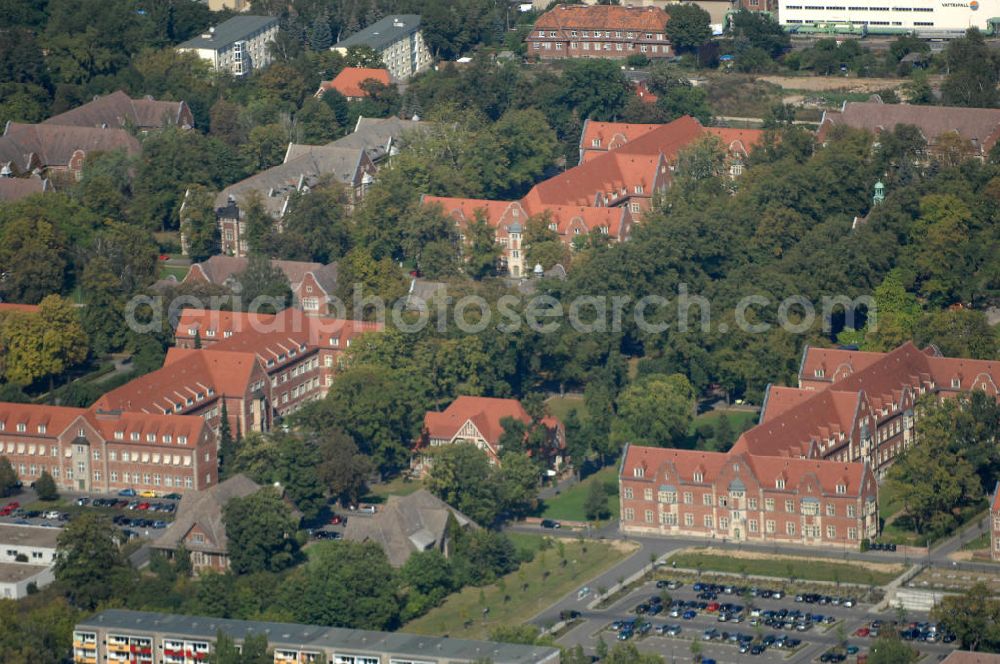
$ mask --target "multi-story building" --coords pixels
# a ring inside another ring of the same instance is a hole
[[[42,173],[62,184],[71,183],[81,178],[85,161],[89,154],[121,150],[129,156],[139,155],[141,149],[138,140],[122,128],[104,128],[47,124],[28,124],[7,122],[0,140],[0,170],[6,176],[25,176],[34,172]]]
[[[834,127],[843,126],[866,130],[876,135],[884,131],[892,131],[899,125],[912,125],[917,127],[928,144],[927,152],[932,155],[939,151],[938,143],[943,136],[955,134],[964,141],[968,156],[985,160],[1000,137],[1000,109],[982,108],[940,107],[904,104],[888,104],[877,102],[844,102],[840,111],[825,111],[817,134],[819,142],[823,142]],[[954,149],[954,142],[949,142],[949,150]]]
[[[195,664],[205,661],[212,651],[219,632],[226,634],[240,647],[247,636],[266,634],[276,664],[306,663],[322,661],[341,664],[470,664],[487,660],[496,664],[558,664],[560,656],[558,648],[458,639],[297,624],[251,621],[108,609],[77,623],[73,633],[73,664],[96,664],[100,662],[132,662],[136,664]]]
[[[359,46],[368,46],[378,53],[385,67],[395,80],[405,80],[430,67],[433,59],[423,39],[420,16],[407,14],[388,16],[333,45],[331,49],[346,55],[348,48]]]
[[[896,0],[873,0],[862,4],[854,3],[839,3],[835,5],[810,3],[797,0],[778,0],[778,17],[780,24],[790,29],[804,25],[820,24],[851,25],[876,31],[916,32],[931,34],[949,32],[960,34],[973,27],[983,31],[990,29],[994,18],[1000,14],[1000,0],[975,0],[967,2],[957,2],[946,0],[932,0],[928,2],[900,2]]]
[[[422,436],[417,445],[413,463],[414,469],[421,472],[426,469],[429,460],[423,451],[437,447],[455,444],[471,444],[486,453],[491,464],[499,464],[502,451],[501,438],[504,432],[502,421],[507,417],[531,426],[533,421],[519,400],[511,399],[465,396],[459,396],[443,412],[429,411],[425,414]],[[562,463],[566,445],[564,426],[556,417],[546,416],[537,423],[547,431],[549,461],[557,469]]]
[[[22,482],[28,483],[37,480],[46,470],[62,490],[106,493],[128,488],[174,491],[197,490],[213,485],[217,480],[216,437],[203,418],[105,409],[99,404],[87,409],[28,404],[0,403],[0,454],[8,458]]]
[[[142,132],[171,126],[190,128],[194,126],[193,115],[186,102],[159,101],[149,97],[138,99],[132,99],[124,92],[119,90],[104,96],[97,96],[91,101],[70,110],[46,119],[43,124],[80,127],[133,129]]]
[[[883,476],[894,459],[915,441],[915,428],[919,413],[915,402],[928,393],[939,398],[975,390],[997,397],[1000,380],[1000,362],[943,357],[933,345],[920,352],[911,341],[888,353],[861,352],[853,350],[806,347],[800,364],[798,388],[772,386],[768,389],[762,409],[760,424],[741,435],[733,450],[756,455],[832,460],[867,464],[879,478]]]
[[[991,539],[990,556],[993,561],[1000,561],[1000,482],[998,482],[991,500],[990,515]]]
[[[55,561],[57,542],[61,530],[39,526],[0,524],[0,598],[17,600],[29,594],[29,585],[40,589],[54,580],[52,569]]]
[[[722,453],[634,446],[627,446],[620,469],[621,527],[628,534],[697,537],[729,541],[774,542],[829,547],[859,547],[862,539],[875,537],[878,531],[877,484],[871,469],[864,464],[753,455],[739,452]]]
[[[602,58],[625,58],[631,55],[641,54],[651,58],[670,57],[673,53],[666,32],[666,25],[669,20],[668,14],[660,8],[605,5],[566,5],[560,4],[539,17],[526,39],[529,56],[544,59],[591,57]]]
[[[183,52],[192,52],[210,63],[214,70],[228,73],[237,77],[249,75],[253,70],[261,69],[269,65],[272,59],[268,45],[275,40],[279,29],[279,18],[266,16],[238,15],[177,46],[177,50]]]

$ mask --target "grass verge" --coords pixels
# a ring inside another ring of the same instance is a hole
[[[677,567],[734,574],[742,574],[780,578],[864,585],[885,585],[904,571],[903,566],[883,564],[876,567],[870,564],[866,565],[820,560],[814,558],[761,556],[755,557],[739,555],[735,552],[712,554],[706,549],[696,549],[676,554],[669,559],[671,563],[676,563]]]
[[[541,516],[549,519],[573,521],[587,521],[584,505],[591,486],[595,482],[604,485],[608,485],[613,488],[613,492],[608,494],[608,508],[612,518],[617,518],[619,511],[619,495],[617,489],[617,464],[607,467],[588,477],[580,483],[574,485],[557,496],[553,498],[545,500]]]
[[[556,599],[596,576],[633,552],[636,545],[619,542],[560,540],[564,546],[562,558],[556,545],[536,554],[534,559],[496,583],[482,588],[469,587],[448,597],[444,603],[427,614],[406,624],[401,630],[410,633],[478,639],[486,638],[492,629],[499,626],[521,624],[551,604]]]

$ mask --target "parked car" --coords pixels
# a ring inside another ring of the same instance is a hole
[[[683,619],[688,620],[694,619],[697,615],[696,611],[690,609],[684,612],[681,616]]]
[[[154,491],[150,490],[144,490],[139,493],[139,497],[150,498],[156,498],[158,494]]]
[[[345,518],[338,514],[333,514],[330,520],[330,525],[341,525],[347,522]]]
[[[542,528],[549,529],[557,529],[561,528],[561,524],[557,521],[549,519],[543,519],[540,524]]]
[[[89,504],[90,503],[90,499],[86,497],[80,497],[75,501],[77,506],[85,506]]]
[[[577,619],[581,616],[581,612],[574,610],[564,610],[560,612],[560,620],[565,621],[569,621]]]
[[[577,600],[582,600],[590,594],[591,590],[589,586],[585,586],[579,590],[577,596]]]
[[[119,491],[117,495],[124,497],[135,497],[137,494],[134,488],[126,488]]]
[[[55,510],[51,510],[46,512],[42,515],[42,518],[54,520],[60,519],[61,515],[59,511]]]
[[[164,499],[173,500],[180,500],[182,496],[181,494],[177,493],[170,493],[163,496]]]

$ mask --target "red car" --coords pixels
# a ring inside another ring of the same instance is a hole
[[[855,636],[860,637],[865,637],[869,636],[870,630],[868,627],[862,627],[855,631]]]
[[[144,503],[140,503],[137,507],[138,510],[148,510],[150,507],[150,503],[146,502],[142,502]]]
[[[331,525],[340,525],[344,523],[344,518],[340,515],[334,514],[331,519],[330,522]]]
[[[0,511],[0,516],[7,516],[11,514],[15,510],[19,508],[20,506],[19,502],[13,501],[3,507]]]
[[[713,613],[718,611],[721,605],[717,602],[711,602],[706,606],[706,611]]]

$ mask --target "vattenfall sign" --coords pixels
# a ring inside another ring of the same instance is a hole
[[[941,3],[942,7],[964,8],[967,7],[974,11],[979,9],[979,3],[977,0],[973,0],[967,3],[963,2],[945,2]]]

